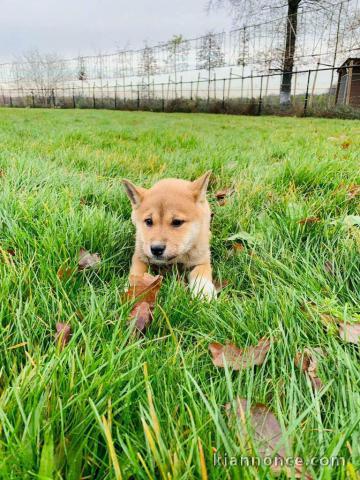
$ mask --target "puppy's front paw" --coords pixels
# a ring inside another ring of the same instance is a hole
[[[190,279],[190,289],[193,296],[209,301],[216,298],[216,291],[215,287],[211,281],[206,278],[202,277],[198,277],[195,279]]]

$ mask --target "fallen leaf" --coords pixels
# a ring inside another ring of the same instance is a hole
[[[159,275],[154,276],[148,273],[144,273],[142,276],[138,275],[131,275],[129,279],[130,286],[127,292],[127,297],[130,299],[136,299],[149,303],[152,307],[155,303],[156,299],[158,293],[161,286],[162,281],[163,277]]]
[[[214,281],[214,286],[217,293],[219,293],[225,288],[229,285],[230,282],[227,280],[223,280],[221,281]]]
[[[71,328],[69,324],[59,322],[57,323],[56,324],[56,332],[55,337],[56,343],[62,347],[66,346],[68,343],[70,339],[71,335]]]
[[[233,344],[228,344],[224,345],[217,343],[212,343],[209,345],[209,349],[212,355],[212,359],[214,366],[220,367],[224,367],[225,363],[234,370],[239,370],[257,365],[262,365],[269,350],[271,345],[270,340],[271,339],[263,338],[259,340],[258,345],[242,349]]]
[[[302,219],[297,222],[302,225],[309,224],[314,224],[319,222],[322,220],[318,217],[314,216],[310,216]]]
[[[96,253],[92,254],[90,252],[83,248],[81,248],[79,252],[78,270],[84,270],[90,268],[95,268],[99,266],[101,261],[100,255]]]
[[[244,247],[243,243],[239,242],[235,242],[232,246],[235,251],[239,253],[240,252],[244,251],[245,247]]]
[[[141,276],[139,275],[131,275],[129,279],[130,286],[126,294],[127,300],[137,300],[130,314],[130,320],[135,322],[135,326],[138,331],[142,333],[144,332],[151,322],[153,318],[152,312],[155,305],[156,299],[161,286],[163,277],[160,275],[153,276],[150,274],[146,273]]]
[[[222,206],[226,204],[226,198],[232,195],[235,191],[233,187],[230,187],[223,189],[215,193],[215,197],[217,200],[219,205]]]
[[[152,320],[152,310],[150,304],[147,302],[142,302],[135,305],[130,314],[130,319],[133,320],[135,319],[135,325],[136,329],[140,332],[144,332],[151,322]]]
[[[319,355],[324,355],[324,351],[320,348],[316,348],[312,350],[306,349],[302,352],[298,352],[295,357],[294,362],[296,367],[298,368],[308,376],[313,386],[314,390],[319,391],[323,386],[321,379],[317,375],[317,359],[314,353],[315,352]]]
[[[283,433],[281,427],[274,413],[263,404],[257,404],[250,406],[247,400],[237,396],[233,403],[226,403],[225,410],[230,420],[234,420],[233,412],[235,411],[236,418],[240,420],[237,424],[241,431],[240,433],[245,445],[252,455],[253,445],[257,454],[261,459],[266,460],[266,464],[274,474],[278,475],[284,471],[288,477],[293,479],[293,473],[290,466],[286,465],[287,452],[286,443],[291,448],[291,442],[288,438],[284,446]],[[295,478],[305,478],[310,479],[312,478],[303,471],[303,461],[299,458],[295,458],[294,467],[294,472]],[[268,459],[272,459],[271,465],[268,464]]]
[[[328,260],[324,262],[324,268],[326,272],[332,275],[335,275],[335,271],[334,264],[330,261]]]
[[[339,334],[341,339],[349,343],[353,343],[354,344],[359,345],[360,341],[360,323],[356,323],[340,322],[339,325]]]
[[[355,198],[355,197],[360,195],[360,185],[355,184],[351,184],[353,185],[350,185],[347,191],[348,191],[348,197],[351,199]]]
[[[16,253],[14,249],[10,248],[11,249],[7,249],[6,252],[8,255],[12,256],[12,257],[16,255]]]
[[[74,272],[74,269],[72,268],[64,267],[60,267],[57,272],[57,276],[59,279],[60,280],[67,280],[71,277]]]
[[[341,148],[344,149],[348,149],[351,144],[352,143],[348,140],[345,140],[345,141],[341,143]]]

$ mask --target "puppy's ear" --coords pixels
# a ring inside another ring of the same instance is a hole
[[[133,207],[136,208],[139,206],[143,198],[144,194],[146,190],[145,188],[135,186],[133,183],[126,179],[123,179],[122,182],[124,186],[126,192],[130,200]]]
[[[210,171],[209,171],[194,181],[192,183],[192,189],[193,189],[196,201],[197,201],[201,202],[206,200],[206,193],[210,177],[212,172]]]

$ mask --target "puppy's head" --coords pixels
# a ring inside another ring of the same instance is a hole
[[[147,257],[150,262],[160,264],[169,262],[190,252],[200,239],[201,235],[205,233],[204,237],[207,241],[206,235],[209,230],[210,216],[210,211],[206,196],[206,192],[211,172],[208,172],[193,182],[177,179],[169,179],[161,180],[149,189],[136,186],[127,180],[123,180],[126,192],[132,204],[132,220],[136,228],[138,246],[140,246],[143,255]]]

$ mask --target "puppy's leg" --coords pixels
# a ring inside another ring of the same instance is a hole
[[[148,265],[145,263],[140,259],[139,258],[135,252],[132,258],[132,264],[130,270],[130,276],[133,275],[137,275],[141,276],[145,273],[146,273],[148,269]]]
[[[211,266],[209,262],[203,264],[197,265],[190,273],[189,282],[190,288],[194,296],[199,296],[206,299],[210,300],[216,297],[216,291],[214,286],[212,282],[212,271]]]

